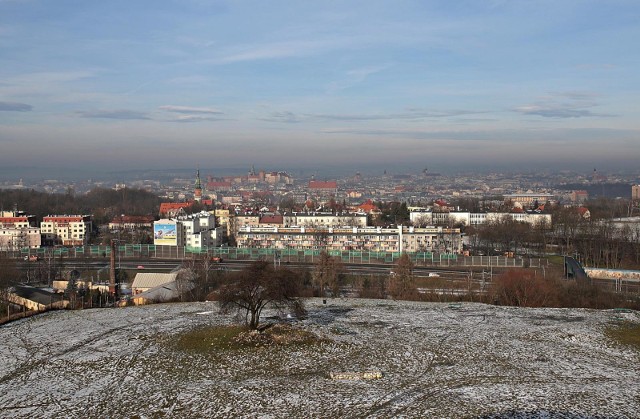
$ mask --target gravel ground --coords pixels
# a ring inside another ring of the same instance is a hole
[[[309,318],[296,324],[325,339],[320,344],[296,347],[260,347],[229,351],[196,352],[179,350],[172,344],[179,333],[204,325],[230,324],[233,318],[219,314],[215,303],[185,303],[116,309],[52,312],[0,327],[0,417],[155,418],[159,417],[352,418],[365,417],[480,418],[640,418],[640,357],[637,351],[610,342],[602,331],[617,320],[611,311],[572,309],[527,309],[464,303],[458,310],[447,304],[335,299],[325,305],[319,300],[308,301]],[[382,378],[370,380],[332,380],[330,372],[361,372],[382,371]],[[622,314],[629,321],[640,322],[639,313]]]

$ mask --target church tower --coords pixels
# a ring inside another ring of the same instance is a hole
[[[199,167],[197,170],[195,182],[194,196],[194,200],[197,202],[201,202],[202,198],[202,190]]]

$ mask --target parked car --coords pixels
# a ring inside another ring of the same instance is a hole
[[[432,272],[430,273],[429,273],[428,277],[440,277],[440,275],[438,273]]]
[[[144,269],[146,268],[142,265],[138,265],[137,268],[138,269]]]
[[[212,257],[211,260],[212,262],[221,263],[223,262],[223,258],[219,257]]]

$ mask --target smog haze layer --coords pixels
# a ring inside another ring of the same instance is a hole
[[[436,171],[557,168],[621,170],[634,168],[640,156],[638,142],[640,57],[640,4],[635,1],[534,1],[530,2],[424,1],[275,2],[217,1],[124,2],[0,1],[0,166],[16,175],[42,169],[55,176],[64,173],[110,173],[133,169],[158,170],[201,167],[289,169],[331,172],[420,170],[426,165]]]

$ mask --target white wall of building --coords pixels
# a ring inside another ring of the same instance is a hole
[[[324,227],[281,227],[265,226],[259,227],[245,226],[239,230],[236,239],[239,248],[313,249],[336,250],[359,250],[383,252],[425,252],[462,253],[462,236],[459,229],[454,229],[439,227],[418,228],[402,226],[395,228],[365,227],[338,228]]]
[[[154,237],[154,244],[159,245],[173,245],[199,248],[215,246],[219,246],[222,242],[224,228],[216,226],[215,216],[208,212],[204,211],[200,213],[177,217],[176,219],[165,219],[154,222],[154,226],[159,225],[175,225],[176,236],[175,240],[175,244],[169,243],[162,239]]]
[[[54,243],[58,242],[64,245],[85,245],[88,241],[90,231],[92,224],[89,216],[83,215],[75,216],[49,216],[44,218],[40,227],[41,232],[47,242]]]
[[[34,227],[27,227],[25,228],[0,228],[0,250],[19,250],[26,247],[31,248],[37,248],[41,247],[41,237],[40,228]]]
[[[426,225],[449,224],[454,225],[458,224],[467,225],[479,225],[491,222],[496,222],[505,217],[509,218],[515,221],[523,222],[534,226],[544,224],[551,226],[552,218],[551,214],[531,212],[513,213],[477,213],[462,211],[442,212],[420,211],[410,212],[410,221],[415,225]]]

